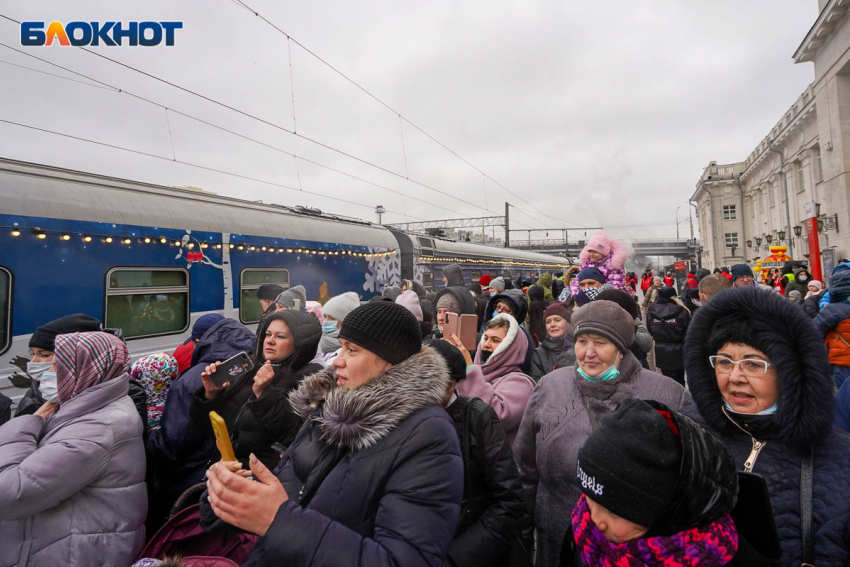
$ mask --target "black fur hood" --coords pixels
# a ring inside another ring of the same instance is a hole
[[[692,319],[684,345],[684,362],[689,390],[702,417],[708,425],[718,431],[729,433],[739,430],[722,412],[723,400],[708,357],[717,353],[708,352],[709,336],[716,325],[739,319],[746,319],[754,330],[750,345],[766,353],[777,371],[780,393],[776,415],[777,437],[788,443],[800,447],[816,444],[831,431],[834,411],[834,384],[822,338],[811,320],[800,308],[781,296],[754,288],[729,288],[713,297],[699,309]]]
[[[399,424],[416,411],[432,405],[440,405],[447,393],[449,385],[449,374],[444,358],[431,348],[424,345],[421,351],[408,359],[392,367],[384,374],[354,389],[339,389],[336,384],[335,368],[331,367],[307,377],[297,389],[290,393],[289,402],[294,411],[303,418],[317,420],[322,430],[322,438],[328,443],[336,447],[357,450],[369,448],[386,436]]]

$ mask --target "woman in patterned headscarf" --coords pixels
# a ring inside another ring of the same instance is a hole
[[[95,565],[122,566],[130,564],[142,548],[145,538],[144,521],[147,511],[143,425],[128,393],[129,379],[129,355],[126,345],[115,336],[100,331],[56,336],[54,364],[43,376],[40,385],[43,397],[48,400],[35,414],[14,418],[0,428],[0,565],[57,565],[80,566]]]

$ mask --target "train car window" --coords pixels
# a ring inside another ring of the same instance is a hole
[[[288,269],[282,268],[244,268],[240,274],[240,319],[242,323],[248,324],[258,322],[264,313],[256,296],[256,291],[262,284],[277,284],[288,290],[290,286],[290,273]]]
[[[421,249],[420,252],[422,256],[430,257],[434,255],[434,243],[432,239],[423,237],[417,237]]]
[[[480,270],[472,270],[471,273],[471,280],[473,284],[478,283],[481,277],[482,273]]]
[[[429,290],[432,288],[433,283],[432,278],[432,274],[430,268],[424,268],[422,274],[422,283],[425,288]]]
[[[110,270],[107,274],[105,317],[105,327],[122,329],[124,338],[129,339],[183,333],[189,326],[189,271],[181,268],[137,267],[118,267]]]
[[[4,268],[0,267],[0,353],[4,352],[11,346],[11,337],[12,333],[11,326],[11,319],[12,279],[11,272]]]

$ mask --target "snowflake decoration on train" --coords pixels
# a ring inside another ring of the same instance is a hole
[[[401,282],[400,271],[401,273],[400,256],[398,251],[390,255],[374,257],[368,259],[367,271],[365,274],[364,290],[376,293],[381,293],[385,287],[392,286],[398,286]],[[369,246],[368,253],[379,253],[384,251]]]

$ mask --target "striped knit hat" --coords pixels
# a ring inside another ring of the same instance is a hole
[[[88,332],[58,335],[55,340],[55,360],[60,404],[68,402],[85,389],[129,372],[130,357],[126,344],[112,334],[101,332]]]

